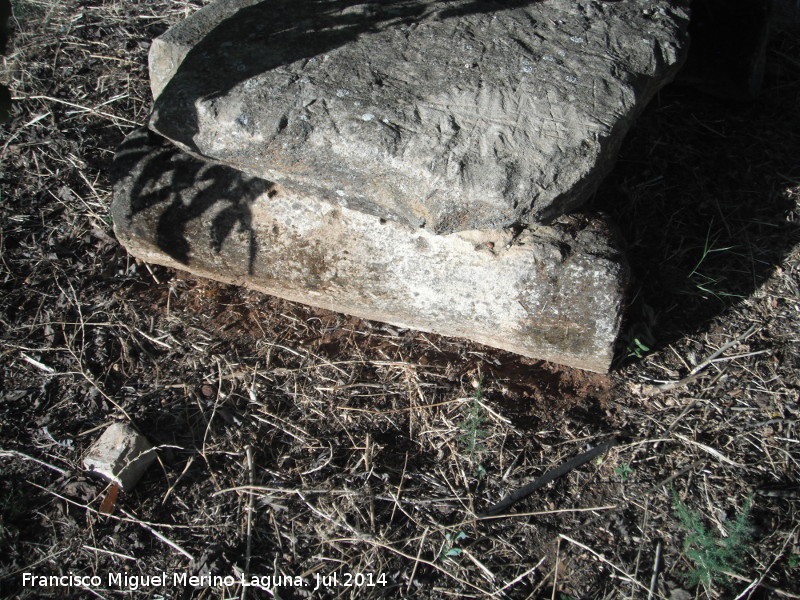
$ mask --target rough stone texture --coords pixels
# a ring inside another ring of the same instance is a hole
[[[185,57],[195,44],[211,31],[220,23],[241,9],[256,4],[263,0],[236,0],[231,2],[214,2],[208,5],[202,10],[197,11],[181,22],[179,26],[171,28],[161,36],[152,41],[150,50],[149,73],[151,90],[155,99],[174,74]]]
[[[296,191],[377,216],[442,233],[548,221],[581,205],[608,172],[631,122],[656,91],[673,77],[682,62],[686,45],[687,0],[511,0],[402,0],[375,2],[356,0],[219,0],[168,32],[152,47],[150,67],[156,101],[150,126],[188,151],[217,160]]]
[[[535,227],[514,235],[510,230],[468,231],[442,235],[345,208],[183,153],[151,134],[139,130],[125,141],[117,154],[112,214],[118,239],[138,258],[311,305],[406,327],[470,339],[532,357],[604,373],[609,368],[619,324],[626,273],[624,262],[610,243],[605,223],[599,219],[580,226],[575,218],[556,225]]]
[[[114,423],[108,427],[96,442],[91,446],[84,459],[85,468],[102,476],[111,481],[119,484],[121,489],[130,490],[138,481],[155,458],[155,451],[146,438],[137,432],[130,426],[124,423]]]

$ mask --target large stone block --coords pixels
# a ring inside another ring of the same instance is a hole
[[[151,133],[138,131],[125,141],[117,154],[112,214],[117,237],[133,255],[146,261],[190,271],[201,276],[248,287],[291,300],[400,326],[466,338],[531,357],[600,372],[608,370],[620,321],[626,270],[602,220],[565,219],[563,223],[520,230],[485,230],[436,235],[427,230],[354,210],[187,155]]]
[[[581,205],[613,165],[619,145],[635,117],[658,89],[673,78],[685,55],[688,0],[392,0],[372,3],[359,0],[218,0],[168,31],[153,46],[149,61],[156,106],[149,126],[185,149],[277,183],[287,191],[439,233],[546,222]]]

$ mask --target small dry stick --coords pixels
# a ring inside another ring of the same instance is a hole
[[[495,596],[499,594],[510,588],[520,582],[539,568],[545,561],[547,557],[542,557],[538,563],[509,582],[495,592]]]
[[[188,460],[183,470],[173,483],[170,486],[162,499],[161,504],[163,506],[176,487],[193,463],[196,457],[192,456]]]
[[[23,360],[42,371],[49,374],[52,374],[56,372],[53,368],[37,360],[30,357],[24,353],[19,354]]]
[[[161,541],[185,556],[191,561],[195,560],[194,556],[180,546],[163,535],[146,523],[138,519],[123,509],[120,508],[120,512],[133,522],[137,524],[148,531]]]
[[[68,474],[68,472],[51,464],[21,452],[14,450],[6,450],[0,449],[0,457],[16,457],[34,462],[52,470],[63,476]]]
[[[800,598],[800,596],[794,595],[788,592],[764,584],[763,581],[769,572],[785,553],[787,545],[795,538],[795,534],[800,526],[800,525],[794,527],[792,531],[787,535],[781,548],[772,561],[760,575],[757,579],[752,582],[736,599],[747,597],[748,599],[758,587],[762,587],[777,594],[791,598]],[[733,573],[728,573],[729,576],[745,581],[748,580]]]
[[[778,588],[762,583],[758,583],[758,587],[762,587],[764,589],[777,595],[792,599],[793,600],[800,600],[800,595]],[[750,579],[729,571],[721,570],[721,573],[736,580],[744,582],[750,582]]]
[[[99,548],[84,544],[83,548],[94,552],[106,554],[120,558],[125,560],[136,561],[139,560],[132,556],[119,553]]]
[[[476,557],[470,552],[466,548],[462,549],[462,554],[472,561],[475,566],[478,567],[484,576],[490,583],[494,583],[496,577],[493,572]]]
[[[43,563],[53,561],[60,556],[68,552],[72,552],[74,548],[68,547],[59,551],[48,554],[35,561],[10,572],[3,572],[2,575],[3,579],[5,580],[20,573],[28,572],[32,572],[35,567]]]
[[[684,442],[695,446],[710,454],[725,463],[735,467],[745,468],[745,466],[730,459],[715,449],[703,444],[690,439],[683,435],[675,433],[673,435]]]
[[[41,490],[46,493],[66,502],[73,506],[83,509],[92,514],[105,517],[122,522],[130,522],[138,524],[147,523],[136,518],[120,517],[113,515],[103,515],[96,509],[88,505],[76,501],[56,492],[48,488],[31,481],[26,481],[31,485]],[[190,527],[183,525],[173,525],[162,523],[148,523],[146,524],[170,529],[185,528]]]
[[[211,415],[207,423],[203,439],[201,453],[205,458],[206,448],[208,438],[212,424],[216,415],[220,399],[222,396],[222,373],[220,360],[216,362],[218,374],[218,387]]]
[[[646,493],[651,493],[656,490],[665,487],[675,480],[694,468],[704,464],[705,460],[700,459],[695,461],[682,469],[671,475],[657,484],[653,485]]]
[[[392,524],[394,518],[396,509],[400,506],[400,500],[408,462],[408,452],[405,452],[405,458],[403,468],[399,481],[397,491],[395,495],[395,500],[393,505],[391,514],[388,522]]]
[[[410,590],[411,586],[413,583],[417,568],[420,561],[420,557],[422,553],[425,540],[429,531],[429,527],[426,527],[423,533],[418,550],[417,554],[414,560],[412,571],[409,578],[407,586],[407,594]]]
[[[625,580],[634,584],[644,590],[649,592],[649,588],[607,559],[601,554],[589,547],[564,534],[560,534],[559,538],[569,542],[588,552],[597,558],[597,559],[606,564],[625,578]]]
[[[531,598],[535,598],[539,591],[549,580],[555,569],[555,566],[549,571],[547,572],[534,588],[530,594],[526,598],[526,600]]]
[[[561,538],[559,538],[557,542],[556,559],[554,570],[553,587],[551,596],[551,600],[554,600],[557,587],[558,575],[559,568],[560,564],[560,552]]]
[[[133,125],[140,126],[140,123],[115,115],[101,111],[99,111],[94,108],[84,106],[49,96],[40,95],[36,96],[20,97],[16,98],[16,100],[43,100],[62,104],[77,109],[84,113],[88,113],[107,118],[113,121],[119,120]]]
[[[247,538],[246,542],[245,565],[245,575],[249,574],[252,552],[252,524],[253,502],[253,494],[248,494],[246,511],[247,515],[246,528],[246,534]],[[246,453],[249,482],[250,487],[254,485],[254,471],[253,450],[252,446],[247,446]],[[242,586],[241,593],[241,600],[246,600],[247,586]]]
[[[76,361],[78,369],[77,374],[80,374],[103,398],[121,412],[124,417],[127,418],[129,423],[133,424],[134,421],[124,408],[104,391],[101,387],[86,371],[83,366],[81,358],[77,355],[71,347],[68,347],[67,350]]]
[[[662,544],[659,540],[656,547],[656,553],[653,566],[653,570],[650,583],[650,588],[648,594],[648,600],[653,600],[656,592],[656,588],[659,572],[661,559],[662,549]]]
[[[523,517],[573,513],[592,512],[618,509],[619,505],[609,505],[589,507],[573,508],[557,509],[541,511],[536,511],[516,513],[509,515],[497,515],[480,517],[481,520],[485,520],[500,519],[512,517]],[[449,529],[460,529],[464,525],[472,522],[472,519],[467,519],[453,526],[448,526]]]
[[[397,409],[380,411],[361,408],[342,406],[337,406],[338,410],[350,411],[355,412],[360,412],[375,415],[384,415],[400,413],[437,407],[452,404],[463,404],[465,400],[461,399],[453,400],[429,404],[416,404],[412,406]]]
[[[486,597],[492,597],[493,593],[457,576],[438,565],[433,562],[412,556],[394,547],[387,543],[384,543],[374,539],[364,538],[339,538],[330,540],[329,543],[336,542],[366,543],[386,550],[406,559],[420,563],[432,568],[447,577],[455,581],[472,589]]]
[[[643,521],[640,527],[641,535],[641,540],[638,546],[635,563],[634,575],[638,577],[641,560],[642,550],[644,546],[646,537],[650,512],[649,499],[647,499],[643,509],[644,513],[643,517]]]
[[[754,333],[757,327],[756,325],[752,325],[747,331],[722,346],[704,361],[693,368],[687,376],[677,381],[666,382],[654,387],[659,391],[668,391],[675,388],[689,383],[699,376],[700,372],[708,366],[714,363],[716,359],[728,349],[740,343]]]
[[[106,596],[103,596],[93,589],[87,586],[79,586],[83,589],[93,595],[102,600],[106,600]]]
[[[599,445],[584,453],[575,457],[556,468],[548,471],[542,476],[534,481],[520,488],[482,513],[478,515],[479,519],[500,514],[509,509],[512,505],[525,498],[548,483],[566,474],[572,470],[590,461],[618,444],[616,438]]]

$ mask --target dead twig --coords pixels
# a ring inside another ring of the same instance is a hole
[[[714,363],[719,356],[732,347],[737,345],[752,335],[757,330],[757,325],[753,325],[743,333],[725,344],[713,353],[705,360],[693,368],[687,376],[677,381],[666,382],[653,386],[654,390],[661,392],[668,391],[689,383],[698,377],[704,369]],[[741,357],[754,355],[750,353],[745,355],[741,355]],[[728,357],[731,359],[739,357]],[[768,352],[763,350],[761,353]]]
[[[121,121],[136,126],[141,126],[141,123],[122,117],[101,111],[95,109],[97,108],[84,106],[57,98],[43,95],[35,95],[31,96],[14,98],[14,100],[42,100],[65,105],[77,109],[81,112],[103,117],[115,121]]]
[[[406,559],[418,562],[434,569],[449,578],[478,592],[486,596],[493,596],[494,593],[469,582],[451,573],[437,564],[427,560],[410,555],[390,545],[374,539],[366,538],[337,538],[329,541],[334,542],[365,543],[379,547]]]
[[[648,595],[648,600],[652,600],[656,593],[656,587],[661,563],[662,545],[661,540],[657,542],[653,568]]]
[[[588,546],[585,545],[564,534],[560,534],[559,538],[564,540],[586,551],[621,575],[625,580],[635,585],[649,594],[650,589],[622,569],[606,558],[601,554]]]
[[[14,450],[6,450],[0,449],[0,457],[15,457],[34,462],[54,471],[63,476],[68,475],[69,472],[53,465],[24,453]]]
[[[683,435],[675,433],[674,436],[679,439],[704,451],[725,463],[738,468],[745,468],[745,466],[730,459],[715,449],[703,444],[690,439]]]
[[[143,528],[149,532],[162,542],[176,550],[191,560],[194,560],[194,556],[184,549],[182,547],[154,529],[153,525],[171,528],[175,526],[156,524],[151,524],[138,518],[121,508],[119,510],[126,518],[117,517],[111,514],[105,514],[85,504],[77,502],[43,486],[37,484],[33,482],[28,482],[32,485],[51,495],[67,502],[73,505],[84,509],[96,515],[121,521],[125,521],[133,523]]]
[[[183,555],[193,562],[195,560],[194,556],[179,545],[160,533],[148,524],[140,520],[128,512],[121,508],[120,507],[120,512],[127,516],[131,522],[135,523],[149,532],[156,538]]]
[[[538,569],[545,561],[547,557],[543,557],[535,565],[513,579],[497,590],[494,595],[496,596],[501,593],[517,584]]]
[[[800,525],[796,525],[786,537],[780,549],[771,562],[757,578],[751,582],[751,584],[734,600],[739,600],[742,598],[749,597],[756,588],[761,587],[774,593],[789,598],[800,599],[798,595],[763,584],[764,579],[777,562],[782,558],[790,541],[792,541]],[[739,580],[746,581],[747,579],[732,573],[725,573],[728,575]]]
[[[566,474],[572,470],[590,461],[619,443],[615,438],[591,449],[553,469],[549,470],[541,477],[515,491],[502,500],[478,515],[478,519],[499,515],[507,510],[516,503],[525,498],[548,483]]]
[[[250,571],[250,567],[252,552],[252,526],[253,502],[254,496],[248,493],[246,511],[246,538],[245,561],[244,574],[248,575]],[[246,450],[246,454],[249,484],[250,486],[254,486],[255,470],[253,455],[253,450],[252,446],[247,446]],[[241,595],[241,600],[246,600],[247,586],[242,586]]]

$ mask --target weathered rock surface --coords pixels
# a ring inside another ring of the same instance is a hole
[[[213,2],[182,21],[179,26],[173,27],[152,42],[150,50],[149,70],[150,84],[153,97],[157,97],[177,70],[183,60],[195,44],[209,33],[224,20],[232,16],[239,10],[258,3],[264,0],[237,0],[229,2]]]
[[[577,208],[593,191],[612,166],[620,143],[634,118],[656,91],[676,74],[685,54],[688,0],[510,0],[402,0],[375,2],[356,0],[218,0],[169,31],[153,45],[149,60],[154,94],[157,98],[150,126],[185,149],[279,184],[287,191],[439,233],[544,222]]]
[[[507,230],[467,231],[442,235],[354,210],[182,153],[153,134],[139,130],[124,142],[117,155],[112,213],[117,237],[133,255],[146,261],[189,271],[201,276],[248,287],[295,301],[415,329],[462,337],[533,357],[603,373],[609,368],[619,324],[626,273],[625,264],[614,249],[602,219],[580,224],[577,220],[527,229],[516,235]]]

